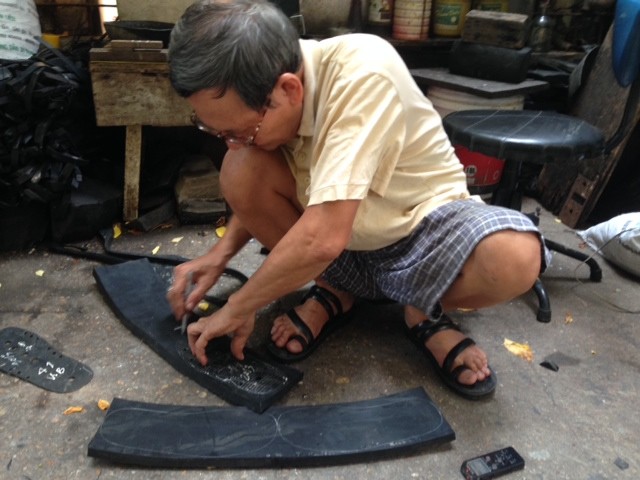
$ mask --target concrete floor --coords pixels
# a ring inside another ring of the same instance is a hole
[[[91,382],[75,393],[53,394],[9,375],[0,374],[0,478],[15,479],[268,479],[457,479],[462,460],[511,444],[526,459],[526,470],[505,477],[515,479],[637,479],[640,475],[640,419],[637,403],[640,392],[640,302],[637,279],[629,277],[599,259],[605,275],[602,284],[575,281],[586,278],[588,268],[559,255],[543,278],[551,299],[553,315],[550,325],[535,321],[536,297],[531,293],[499,307],[453,315],[467,332],[486,350],[500,383],[494,398],[480,402],[465,401],[445,388],[414,346],[403,335],[401,309],[396,306],[363,306],[355,321],[327,341],[313,356],[297,365],[306,376],[280,403],[286,405],[312,404],[369,399],[421,386],[429,393],[456,432],[456,441],[412,455],[366,463],[320,468],[269,470],[161,470],[118,465],[87,457],[87,446],[106,414],[97,408],[97,400],[118,397],[134,400],[185,405],[223,406],[224,402],[174,370],[121,324],[98,291],[91,271],[98,263],[36,251],[5,253],[0,256],[0,327],[17,326],[36,332],[64,354],[88,364],[95,374]],[[197,226],[170,229],[119,239],[114,248],[147,255],[158,245],[161,253],[193,257],[205,251],[216,238],[212,228]],[[581,242],[574,232],[543,211],[541,227],[548,237],[577,248]],[[260,246],[252,242],[231,265],[249,275],[261,261]],[[253,344],[258,349],[276,312],[286,306],[279,301],[261,313]],[[503,345],[504,338],[531,344],[535,357],[530,363],[510,353]],[[555,373],[538,365],[549,357],[561,367]],[[68,406],[83,406],[84,413],[62,415]],[[536,203],[529,200],[523,210],[531,211]]]

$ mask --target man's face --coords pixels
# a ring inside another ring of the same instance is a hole
[[[228,90],[223,96],[219,96],[219,91],[215,89],[206,89],[195,93],[187,99],[193,110],[192,120],[199,129],[224,140],[229,148],[240,148],[248,146],[260,146],[260,132],[264,118],[267,113],[267,107],[261,112],[257,112],[247,107],[234,90]]]
[[[302,111],[302,102],[294,101],[279,81],[269,97],[269,103],[260,111],[256,111],[248,107],[234,90],[229,89],[221,97],[218,89],[209,89],[198,91],[186,99],[194,111],[193,121],[199,129],[224,140],[230,150],[252,146],[267,150],[273,150],[286,143],[296,135]]]

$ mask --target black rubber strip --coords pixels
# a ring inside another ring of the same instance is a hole
[[[180,256],[169,256],[137,254],[127,252],[117,251],[112,246],[114,239],[113,234],[113,230],[108,228],[100,230],[99,235],[106,253],[94,252],[90,251],[86,248],[75,245],[64,245],[53,242],[46,244],[46,248],[53,253],[92,260],[107,264],[115,264],[122,263],[133,260],[145,259],[154,264],[169,266],[177,266],[191,259]],[[224,268],[224,274],[234,278],[243,283],[248,282],[248,277],[241,272],[232,268]]]
[[[93,377],[93,371],[84,364],[57,351],[45,340],[33,332],[16,327],[9,327],[0,330],[0,371],[7,373],[46,390],[58,393],[66,393],[76,391],[90,382]]]
[[[238,407],[206,407],[162,405],[114,399],[104,421],[88,445],[88,456],[116,462],[154,467],[189,468],[244,468],[324,466],[381,459],[389,456],[417,452],[427,446],[455,440],[455,434],[440,411],[423,389],[417,388],[390,396],[356,402],[309,406],[277,406],[260,415]]]
[[[186,336],[175,330],[177,325],[166,299],[166,284],[147,259],[142,259],[109,266],[101,266],[94,269],[94,276],[106,300],[125,326],[146,343],[159,355],[177,370],[233,405],[242,405],[261,413],[278,400],[302,379],[302,372],[296,369],[267,361],[249,349],[245,349],[245,360],[240,362],[231,355],[227,337],[211,342],[207,350],[209,364],[203,368],[191,354]]]

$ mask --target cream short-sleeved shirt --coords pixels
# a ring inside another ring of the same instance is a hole
[[[303,56],[305,93],[302,119],[297,137],[282,148],[297,183],[297,192],[302,205],[308,206],[336,200],[361,200],[354,224],[352,238],[348,247],[352,250],[373,250],[389,245],[407,236],[428,213],[444,203],[469,197],[465,175],[443,128],[440,117],[415,83],[402,59],[389,43],[374,35],[354,34],[322,40],[301,40]]]

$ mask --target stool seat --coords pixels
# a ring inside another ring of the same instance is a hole
[[[565,161],[583,158],[591,158],[604,154],[605,138],[601,130],[578,118],[549,111],[517,110],[465,110],[451,113],[443,119],[444,127],[453,145],[461,145],[474,152],[509,161],[543,164],[555,160]]]

